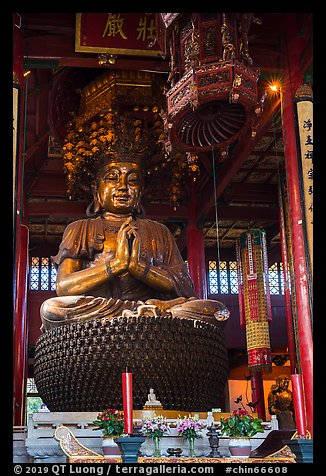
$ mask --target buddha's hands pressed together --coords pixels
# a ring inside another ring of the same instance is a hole
[[[140,245],[139,236],[135,228],[132,229],[132,234],[133,238],[129,265],[128,269],[131,274],[132,275],[136,278],[139,278],[144,275],[145,270],[146,266],[145,263],[141,263],[140,256]]]
[[[129,267],[130,257],[129,245],[129,241],[131,237],[133,232],[130,223],[132,219],[130,216],[122,225],[119,230],[117,235],[116,248],[115,258],[110,259],[109,263],[112,270],[116,275],[122,274],[122,273],[127,271]]]

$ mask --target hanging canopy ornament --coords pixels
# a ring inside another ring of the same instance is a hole
[[[167,102],[167,117],[171,142],[178,145],[188,152],[204,151],[208,152],[213,148],[223,148],[237,140],[247,126],[255,125],[262,108],[258,97],[257,84],[260,72],[258,68],[252,67],[253,61],[249,54],[248,35],[252,22],[261,23],[252,13],[184,13],[180,14],[160,13],[157,17],[157,31],[158,41],[162,49],[170,59],[170,73],[168,79],[170,89],[166,92]],[[259,111],[256,105],[260,104]]]
[[[250,230],[241,234],[237,244],[237,255],[239,294],[240,326],[246,328],[246,335],[248,359],[248,369],[251,374],[261,371],[271,372],[272,368],[269,328],[269,323],[272,317],[268,271],[268,266],[266,244],[266,233],[261,230]]]

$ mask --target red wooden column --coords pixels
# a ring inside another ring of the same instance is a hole
[[[262,376],[262,372],[255,372],[251,377],[252,402],[257,404],[255,408],[255,412],[257,412],[258,416],[258,418],[260,418],[264,421],[266,421],[266,414],[264,396],[263,380]]]
[[[295,373],[297,366],[296,348],[295,341],[293,321],[292,306],[291,293],[289,285],[290,279],[288,268],[288,257],[286,241],[285,234],[285,221],[283,205],[282,199],[283,200],[281,189],[279,192],[279,200],[280,210],[279,214],[280,232],[280,238],[282,261],[283,265],[284,283],[285,311],[286,309],[286,322],[288,345],[289,355],[291,374]]]
[[[190,186],[191,192],[191,197],[188,210],[187,242],[187,249],[189,273],[192,279],[197,296],[201,299],[207,299],[207,277],[206,270],[205,251],[203,230],[197,228],[197,200],[196,196],[195,183],[191,182]]]
[[[27,364],[27,337],[28,333],[26,305],[27,303],[27,297],[28,253],[28,240],[29,236],[27,227],[23,222],[23,156],[22,152],[23,136],[24,96],[23,57],[22,49],[21,17],[17,14],[13,14],[13,21],[14,48],[13,55],[13,81],[15,90],[18,94],[17,139],[17,143],[16,156],[12,158],[15,162],[16,172],[16,184],[14,192],[14,199],[16,206],[14,221],[15,260],[14,267],[14,310],[13,323],[14,329],[13,336],[14,340],[13,345],[14,372],[13,391],[13,424],[17,426],[22,426],[26,424],[25,418],[26,408]]]
[[[300,192],[298,162],[298,153],[296,145],[294,110],[293,99],[297,87],[303,84],[303,75],[300,69],[301,41],[295,21],[295,13],[289,18],[288,14],[285,29],[287,33],[288,61],[288,68],[285,72],[284,84],[282,92],[283,126],[285,153],[285,162],[290,213],[293,253],[295,286],[300,356],[300,362],[303,378],[307,417],[307,429],[313,434],[313,348],[311,312],[309,298],[308,277],[306,267],[306,259],[304,245],[304,239],[302,227],[302,212],[300,200]]]

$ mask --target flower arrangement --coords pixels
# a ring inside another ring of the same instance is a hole
[[[166,420],[167,419],[162,416],[155,416],[151,418],[146,418],[142,423],[142,432],[146,437],[151,438],[158,438],[160,439],[163,435],[169,431],[169,426],[166,421]]]
[[[181,435],[184,439],[188,440],[200,438],[203,436],[199,432],[207,426],[198,420],[198,417],[193,416],[189,416],[182,419],[177,419],[177,430],[180,437]]]
[[[246,410],[238,409],[240,410],[234,410],[231,416],[225,418],[221,418],[220,422],[221,424],[221,435],[225,435],[234,438],[250,438],[257,434],[257,433],[264,432],[264,429],[262,425],[262,420],[249,414]]]
[[[93,430],[101,430],[104,437],[105,436],[120,436],[124,431],[124,420],[123,411],[112,409],[106,409],[98,413],[97,418],[93,423],[97,427]]]

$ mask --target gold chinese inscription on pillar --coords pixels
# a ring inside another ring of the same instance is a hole
[[[298,88],[295,95],[295,100],[297,120],[297,130],[299,149],[299,173],[301,189],[301,199],[305,230],[304,233],[306,238],[308,259],[308,265],[310,268],[310,275],[312,280],[313,268],[313,106],[312,91],[309,85],[303,85]]]

